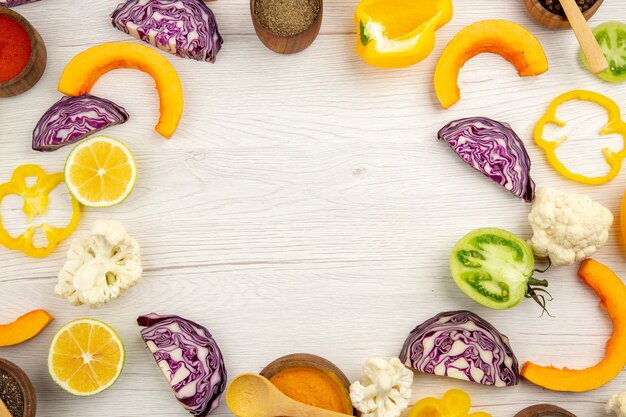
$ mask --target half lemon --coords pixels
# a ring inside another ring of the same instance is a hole
[[[110,207],[118,204],[125,200],[132,191],[135,185],[137,172],[135,161],[128,147],[118,140],[105,136],[95,136],[76,145],[69,154],[65,166],[65,182],[71,194],[82,204],[89,207]]]
[[[125,358],[125,352],[123,344],[120,338],[110,326],[97,320],[84,318],[72,321],[63,326],[53,338],[48,355],[48,368],[52,379],[68,393],[79,396],[89,396],[99,393],[111,386],[117,379],[122,371]]]

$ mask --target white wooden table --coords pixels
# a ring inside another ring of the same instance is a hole
[[[207,325],[222,348],[230,376],[260,369],[271,360],[288,353],[311,352],[333,360],[353,381],[367,357],[397,355],[409,330],[440,311],[470,308],[508,335],[519,359],[575,367],[591,366],[602,357],[611,322],[598,305],[597,297],[576,277],[577,266],[553,268],[547,273],[555,300],[549,305],[554,318],[543,316],[531,300],[505,312],[484,309],[461,293],[448,275],[448,255],[457,238],[476,227],[497,226],[531,237],[526,217],[531,208],[464,164],[447,146],[436,141],[436,131],[449,120],[470,116],[486,116],[510,123],[525,142],[533,162],[532,175],[538,185],[585,193],[609,207],[616,216],[609,244],[595,256],[626,279],[626,264],[619,237],[619,207],[625,186],[626,172],[606,186],[592,187],[568,181],[556,173],[530,138],[535,123],[554,97],[575,87],[606,93],[626,109],[626,85],[606,84],[580,67],[574,33],[543,29],[528,18],[522,0],[455,0],[454,20],[438,32],[436,49],[426,61],[407,69],[385,70],[368,66],[354,53],[353,12],[357,0],[327,0],[321,34],[310,48],[297,55],[281,56],[266,50],[254,34],[246,0],[210,2],[225,42],[215,65],[168,56],[184,83],[186,105],[179,129],[168,142],[152,130],[158,115],[158,99],[148,75],[126,69],[107,74],[93,91],[124,106],[131,116],[130,122],[105,132],[126,142],[135,154],[140,172],[135,191],[123,205],[107,210],[85,209],[75,237],[86,234],[95,219],[120,219],[142,246],[145,274],[140,284],[112,303],[99,309],[73,307],[52,292],[69,243],[65,241],[53,255],[40,261],[0,249],[0,322],[8,322],[31,309],[46,308],[56,319],[40,336],[20,346],[0,349],[0,355],[20,364],[32,378],[39,396],[39,417],[185,416],[143,344],[135,320],[138,315],[151,312],[179,314]],[[61,171],[69,148],[42,155],[31,150],[31,132],[40,115],[61,96],[55,89],[62,69],[72,56],[90,46],[109,41],[134,41],[111,26],[109,16],[118,0],[45,0],[16,8],[39,29],[48,47],[48,68],[37,86],[19,97],[0,100],[0,180],[7,180],[15,166],[32,161],[51,171]],[[460,77],[462,101],[444,112],[436,101],[431,80],[436,61],[447,41],[466,24],[485,18],[506,18],[526,26],[542,41],[550,62],[550,71],[542,76],[520,79],[511,65],[495,55],[483,54],[467,64]],[[77,317],[101,318],[116,328],[126,344],[127,358],[123,375],[112,388],[92,398],[74,398],[57,387],[47,374],[46,359],[49,341],[62,324]],[[524,381],[513,389],[498,389],[417,373],[412,394],[415,400],[457,387],[471,392],[476,408],[500,417],[510,417],[528,405],[545,402],[561,405],[582,417],[601,416],[607,397],[626,388],[626,372],[598,391],[580,394],[552,393]],[[593,105],[568,105],[571,130],[577,131],[563,149],[563,158],[574,169],[590,173],[607,169],[599,150],[606,145],[621,149],[619,136],[595,141],[605,115]],[[626,17],[626,1],[607,0],[591,23]],[[223,404],[214,415],[230,415]]]

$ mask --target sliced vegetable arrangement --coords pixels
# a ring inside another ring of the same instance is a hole
[[[54,151],[62,147],[79,141],[108,127],[124,123],[129,119],[129,115],[123,108],[108,100],[93,96],[89,94],[75,97],[64,96],[48,110],[44,114],[35,127],[33,134],[33,150],[40,151]]]
[[[446,142],[465,162],[518,197],[530,202],[534,199],[535,185],[530,176],[531,161],[522,141],[508,124],[499,122],[485,117],[472,117],[453,121],[444,126],[438,133],[439,140]]]
[[[196,416],[205,416],[209,414],[219,405],[220,399],[226,387],[227,373],[221,351],[209,331],[204,327],[194,322],[175,315],[160,315],[152,313],[137,318],[137,323],[142,326],[141,335],[152,355],[170,384],[175,396],[187,411]]]
[[[181,57],[202,61],[214,62],[223,42],[222,38],[219,32],[215,16],[211,10],[203,1],[191,0],[129,0],[119,4],[111,16],[114,27],[158,48]]]
[[[420,372],[460,379],[487,385],[499,387],[518,385],[519,381],[518,362],[509,343],[508,339],[484,319],[469,311],[454,311],[441,313],[424,322],[411,331],[404,343],[399,358],[407,366]]]
[[[563,369],[526,362],[521,370],[508,338],[477,314],[464,310],[438,313],[410,331],[398,358],[371,357],[364,364],[361,378],[351,384],[337,366],[315,355],[289,355],[276,360],[285,368],[271,376],[252,374],[244,374],[253,384],[228,400],[238,417],[319,414],[323,409],[352,414],[356,409],[361,417],[400,417],[410,404],[414,371],[499,387],[519,385],[520,376],[541,387],[557,391],[582,392],[597,389],[617,377],[626,365],[626,285],[610,268],[589,258],[607,243],[614,218],[610,210],[587,196],[541,187],[535,195],[530,158],[523,141],[508,124],[485,117],[465,117],[449,122],[437,135],[469,165],[532,206],[527,218],[534,234],[529,241],[500,228],[478,228],[457,241],[449,257],[450,276],[466,295],[485,307],[502,311],[517,306],[523,298],[532,298],[546,311],[547,281],[534,278],[535,257],[547,260],[552,266],[580,263],[579,277],[596,292],[613,323],[613,333],[607,342],[605,357],[594,366],[582,370]],[[65,67],[57,88],[65,95],[45,112],[33,130],[32,147],[35,151],[54,151],[73,143],[63,173],[48,174],[36,164],[17,166],[10,181],[0,185],[0,204],[10,195],[24,200],[21,210],[28,220],[26,231],[15,234],[0,213],[0,244],[34,257],[46,257],[77,228],[81,207],[103,209],[122,203],[134,189],[138,169],[130,149],[119,140],[93,134],[130,120],[124,107],[89,93],[101,76],[116,68],[137,69],[153,77],[159,97],[160,116],[155,131],[169,139],[177,129],[184,109],[183,87],[176,70],[157,49],[131,42],[113,42],[91,47],[75,56]],[[567,178],[584,184],[603,184],[617,177],[626,154],[626,123],[622,120],[619,106],[609,98],[591,91],[573,90],[556,98],[534,128],[534,141],[557,171]],[[206,416],[217,409],[228,382],[223,353],[207,328],[180,316],[151,313],[137,318],[142,338],[178,400],[193,416]],[[75,306],[99,307],[116,299],[143,278],[140,244],[115,220],[95,220],[90,234],[72,242],[53,290]],[[357,37],[356,50],[363,60],[378,67],[405,67],[424,60],[435,48],[435,32],[452,20],[452,0],[361,0],[355,11]],[[167,53],[197,61],[214,62],[224,43],[214,14],[203,0],[123,0],[111,14],[112,26]],[[48,354],[48,372],[61,389],[78,396],[92,396],[110,387],[120,376],[126,359],[122,338],[107,324],[87,317],[65,323],[52,339]],[[521,77],[539,75],[549,70],[542,44],[526,28],[507,20],[484,20],[473,23],[457,33],[443,50],[434,70],[435,94],[445,110],[460,100],[459,73],[468,60],[483,52],[498,54],[513,64]],[[621,150],[602,149],[610,172],[603,176],[589,177],[570,171],[557,157],[557,149],[568,137],[550,141],[544,137],[546,125],[566,126],[556,115],[560,105],[573,100],[592,101],[607,110],[608,118],[599,135],[620,134],[624,142]],[[301,4],[276,2],[267,9],[251,7],[253,17],[298,24],[296,33],[272,33],[285,46],[269,49],[297,52],[310,44],[320,28],[322,1],[310,5],[314,13],[303,17]],[[626,24],[608,21],[594,28],[594,35],[611,67],[599,77],[615,83],[626,81]],[[472,402],[466,392],[452,388],[441,397],[425,397],[413,405],[407,417],[492,417],[485,412],[471,412]],[[0,325],[0,347],[17,345],[39,335],[54,318],[41,308],[25,314],[12,323]],[[6,362],[0,359],[0,415],[3,415],[5,388],[12,385],[16,399],[20,417],[34,417],[35,401],[2,368]],[[52,193],[63,182],[70,193],[64,208],[72,215],[67,225],[53,226],[39,219],[47,214]],[[538,404],[518,412],[515,417],[576,416],[558,406]],[[605,411],[626,416],[626,392],[610,397]],[[23,46],[42,49],[33,31],[20,26]],[[0,45],[0,56],[15,46],[10,33]],[[0,7],[12,7],[37,0],[0,0]],[[623,239],[626,243],[626,193],[621,211]],[[19,63],[23,66],[33,61],[25,47]],[[542,5],[550,13],[560,10],[560,2]],[[286,401],[282,407],[268,411],[272,401]],[[596,0],[589,0],[579,7],[588,11]],[[314,30],[315,34],[308,41],[298,36]],[[11,80],[22,72],[18,64]]]

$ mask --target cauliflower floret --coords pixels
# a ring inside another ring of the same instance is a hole
[[[58,282],[54,289],[56,293],[66,298],[73,305],[88,305],[94,307],[118,298],[123,291],[136,284],[142,276],[140,249],[138,242],[129,235],[120,222],[109,220],[98,220],[93,226],[89,237],[82,239],[74,239],[67,255],[67,260],[58,275]]]
[[[528,219],[533,231],[533,236],[529,242],[534,254],[540,257],[549,257],[551,262],[555,265],[568,265],[592,255],[606,243],[613,220],[613,216],[607,208],[584,195],[564,193],[548,187],[543,187],[537,193]]]
[[[618,417],[626,417],[626,392],[622,392],[612,396],[609,400],[605,407],[606,414],[610,414],[612,412]]]
[[[361,417],[398,417],[408,407],[411,394],[411,387],[413,379],[413,372],[406,367],[397,357],[389,360],[381,358],[371,358],[365,363],[361,380],[353,383],[350,387],[350,397],[355,408],[361,412]]]

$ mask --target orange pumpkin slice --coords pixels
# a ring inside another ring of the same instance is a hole
[[[34,337],[40,333],[54,318],[45,311],[40,309],[24,314],[12,323],[8,324],[0,325],[0,346],[12,346],[26,341]]]
[[[604,385],[617,376],[626,367],[626,287],[620,278],[610,269],[604,265],[592,259],[587,259],[582,262],[578,272],[580,278],[590,287],[594,290],[601,300],[601,304],[607,311],[613,323],[613,333],[607,343],[605,357],[596,365],[587,369],[575,370],[566,368],[560,369],[551,366],[545,367],[528,362],[524,364],[521,375],[533,383],[545,388],[556,391],[582,392],[596,389]]]
[[[128,68],[137,69],[150,75],[155,81],[160,101],[160,117],[155,129],[164,137],[169,138],[175,130],[182,114],[184,105],[182,85],[177,73],[173,66],[158,52],[146,46],[137,44],[121,42],[113,42],[92,47],[76,55],[67,65],[62,73],[58,88],[61,93],[71,96],[77,96],[89,93],[97,80],[106,73],[116,68]]]
[[[434,77],[435,90],[440,103],[444,108],[448,108],[457,102],[460,98],[460,91],[457,81],[461,69],[467,61],[478,54],[486,52],[498,54],[513,64],[516,68],[520,76],[531,76],[540,74],[548,70],[548,62],[540,42],[527,30],[518,24],[504,20],[483,20],[468,26],[458,32],[445,48],[437,64]]]

